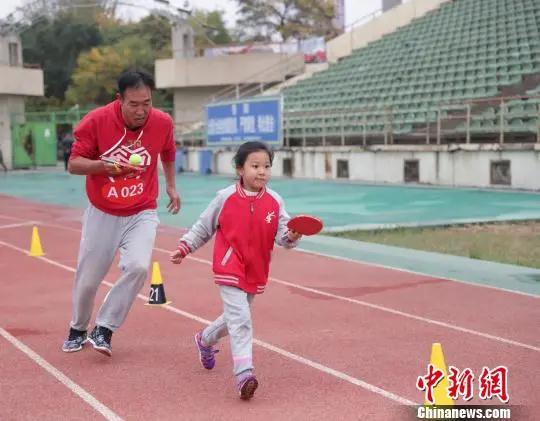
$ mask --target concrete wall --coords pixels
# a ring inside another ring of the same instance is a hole
[[[4,65],[0,65],[0,95],[13,95],[36,96],[44,96],[44,86],[43,71],[39,69],[28,69],[20,67],[15,67]]]
[[[309,78],[314,74],[328,69],[329,65],[328,63],[318,63],[314,64],[306,64],[304,73],[302,73],[270,88],[264,91],[262,95],[279,95],[283,89],[294,85],[300,81]]]
[[[23,123],[25,122],[20,120],[24,115],[24,98],[22,97],[0,95],[0,148],[2,151],[4,162],[9,169],[12,169],[12,151],[11,128],[11,119],[13,115],[17,115],[19,119],[18,123]]]
[[[402,2],[402,0],[382,0],[382,8],[383,12],[387,11],[401,4]]]
[[[302,54],[292,55],[268,53],[256,53],[250,54],[207,58],[203,57],[188,59],[168,59],[156,61],[156,82],[158,88],[174,88],[174,100],[175,122],[180,132],[185,125],[204,120],[204,106],[211,101],[213,95],[223,95],[225,90],[229,90],[228,95],[234,94],[234,85],[276,82],[283,80],[285,75],[295,75],[304,72],[305,66]]]
[[[0,149],[2,152],[4,162],[8,168],[12,168],[12,154],[11,125],[13,116],[18,116],[16,122],[21,124],[24,123],[24,96],[44,96],[44,82],[43,71],[39,69],[31,69],[23,68],[23,62],[21,41],[18,35],[14,34],[7,34],[0,36]],[[10,44],[16,45],[15,54],[10,54]]]
[[[22,66],[23,61],[22,56],[22,48],[20,39],[17,35],[13,34],[8,34],[0,37],[0,65],[11,66]],[[14,58],[13,56],[14,62],[10,62],[10,56],[9,45],[12,44],[17,44],[17,53]]]
[[[171,43],[173,59],[180,59],[193,58],[195,55],[194,39],[195,35],[193,27],[183,20],[172,24],[171,31]]]
[[[223,86],[209,86],[211,87],[188,88],[174,89],[174,114],[175,122],[179,129],[186,123],[191,123],[204,120],[205,116],[204,113],[206,104],[209,102],[212,95],[223,89]]]
[[[361,26],[355,28],[330,41],[327,45],[327,57],[330,62],[335,62],[341,58],[350,55],[352,51],[361,48],[385,35],[395,31],[398,28],[406,25],[416,18],[418,18],[430,11],[436,9],[449,0],[413,0],[395,7]]]
[[[419,184],[465,187],[498,188],[502,187],[533,190],[540,190],[540,145],[521,146],[510,145],[502,148],[497,145],[472,145],[468,147],[458,148],[454,146],[438,146],[379,147],[370,149],[354,148],[315,148],[304,150],[277,150],[272,171],[275,176],[283,176],[283,158],[293,159],[293,177],[298,178],[323,179],[337,179],[337,159],[349,160],[349,180],[371,182],[404,184],[404,160],[419,160]],[[511,186],[490,185],[491,161],[509,160],[511,167]],[[234,151],[226,150],[214,151],[214,173],[234,175],[232,163]],[[185,170],[199,172],[199,149],[190,147],[187,151]]]
[[[211,58],[203,57],[188,59],[167,59],[157,60],[155,64],[156,82],[158,88],[174,88],[231,85],[262,82],[266,83],[284,80],[284,68],[291,75],[303,72],[305,66],[303,54],[290,55],[286,54],[264,53],[252,53],[254,54],[230,55]]]
[[[43,71],[38,69],[26,69],[21,66],[18,67],[6,65],[0,65],[0,146],[6,166],[11,169],[12,167],[12,154],[11,125],[13,116],[18,116],[19,119],[18,123],[25,123],[19,120],[24,118],[24,96],[44,96],[44,88]],[[1,44],[2,49],[6,43],[6,38],[1,39]]]

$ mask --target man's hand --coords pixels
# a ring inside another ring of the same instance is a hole
[[[181,200],[179,195],[174,187],[167,187],[167,189],[166,190],[170,200],[167,206],[169,213],[173,214],[177,214],[179,211],[181,207]]]
[[[131,165],[116,163],[113,158],[90,159],[81,156],[77,156],[69,161],[68,165],[68,169],[71,174],[82,175],[105,175],[114,177],[123,176],[135,176],[146,170],[145,167],[135,167]]]
[[[113,177],[120,176],[133,176],[138,174],[144,171],[143,167],[139,168],[130,166],[122,166],[118,164],[102,161],[106,174]]]
[[[290,242],[295,242],[299,240],[302,236],[302,234],[298,233],[298,232],[290,230],[289,232],[288,230],[288,238]]]
[[[183,255],[182,251],[178,250],[176,250],[170,254],[170,261],[174,264],[179,264],[181,263],[183,259]]]

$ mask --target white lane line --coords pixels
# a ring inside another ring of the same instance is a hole
[[[279,278],[269,277],[272,281],[286,286],[327,297],[355,304],[364,306],[426,323],[477,336],[534,351],[540,352],[540,347],[505,338],[487,333],[436,320],[424,317],[387,307],[351,298],[329,293],[278,279]],[[208,260],[199,258],[190,255],[186,258],[211,266],[212,262]],[[52,264],[74,271],[75,270],[43,257],[40,258]],[[2,241],[0,243],[23,252],[23,249],[16,247]],[[170,250],[167,250],[155,247],[154,250],[165,253],[170,254]]]
[[[520,347],[538,352],[540,352],[540,347],[523,343],[513,340],[482,332],[452,324],[424,317],[368,302],[325,292],[317,289],[303,286],[271,277],[270,278],[271,281],[293,288],[319,295],[367,307],[430,324],[470,334],[511,345]],[[188,255],[187,259],[193,260],[208,265],[212,265],[211,261]],[[164,252],[170,254],[170,251],[159,248],[153,248],[157,251]]]
[[[284,281],[271,278],[273,282],[275,282],[316,294],[352,303],[387,312],[438,326],[474,335],[504,343],[532,350],[540,353],[540,347],[527,344],[482,332],[452,324],[435,320],[379,305],[346,297],[340,296],[311,288],[301,286]]]
[[[0,225],[0,229],[6,229],[19,227],[33,225],[37,224],[34,222],[36,221],[28,221],[30,222],[16,223],[17,224]]]
[[[29,218],[25,218],[15,217],[10,215],[0,214],[0,218],[16,220],[23,221],[27,220]]]
[[[426,273],[382,264],[370,262],[369,261],[357,260],[349,258],[303,249],[299,247],[297,250],[305,253],[349,262],[369,266],[418,275],[427,276],[438,279],[451,281],[475,287],[485,288],[499,291],[509,293],[526,296],[538,299],[540,296],[536,294],[494,286],[473,281],[469,281]]]
[[[29,219],[25,218],[15,217],[7,215],[1,214],[0,213],[0,218],[9,219],[7,220],[22,221],[26,221]]]
[[[314,255],[321,256],[329,258],[348,262],[364,266],[369,266],[418,275],[431,277],[437,279],[446,280],[474,287],[484,288],[498,291],[508,293],[535,298],[540,298],[538,294],[531,293],[494,286],[477,282],[436,275],[430,273],[420,272],[408,269],[366,261],[353,259],[340,256],[313,251],[297,247],[294,251]],[[44,222],[35,221],[40,225],[53,227],[54,228],[68,230],[81,233],[80,229]],[[25,219],[0,215],[0,217],[4,217],[16,220],[24,221]],[[177,230],[186,231],[182,227]]]
[[[310,367],[372,392],[403,405],[416,405],[416,403],[398,395],[394,394],[362,380],[351,376],[347,374],[334,369],[283,349],[266,342],[254,338],[254,343],[268,350],[272,351],[292,360]],[[163,308],[189,319],[208,325],[210,321],[203,318],[169,305],[165,305]],[[36,257],[39,259],[48,263],[75,273],[75,268],[67,266],[44,257]],[[26,251],[16,246],[0,241],[1,244],[26,254]],[[148,300],[148,297],[138,293],[137,297],[145,302]],[[113,284],[103,280],[102,284],[112,288]]]
[[[1,327],[0,328],[0,335],[28,357],[83,400],[103,416],[105,419],[113,421],[120,421],[123,419],[120,417],[110,409],[56,368],[27,346]]]
[[[67,270],[71,272],[75,272],[76,270],[75,268],[61,264],[61,263],[55,261],[42,256],[38,256],[35,258],[37,258],[48,263],[61,268]],[[6,242],[0,240],[0,245],[2,245],[12,249],[20,252],[23,253],[28,256],[28,251],[26,250]]]
[[[338,378],[367,390],[404,405],[416,405],[416,403],[405,398],[390,392],[357,378],[351,376],[347,374],[288,351],[264,341],[253,338],[253,342],[261,347],[297,362]],[[164,308],[175,313],[187,318],[204,324],[208,325],[212,322],[188,312],[176,308],[170,305],[165,305]],[[147,303],[148,297],[138,293],[137,297]],[[110,287],[114,285],[104,280],[103,283]]]

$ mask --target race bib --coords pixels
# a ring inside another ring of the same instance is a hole
[[[141,198],[144,192],[144,188],[145,186],[143,181],[139,179],[127,179],[123,180],[117,180],[114,182],[110,182],[102,187],[102,194],[105,199],[113,203],[128,206],[137,203]]]

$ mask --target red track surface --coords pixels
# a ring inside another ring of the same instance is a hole
[[[216,368],[208,372],[199,366],[192,335],[204,326],[201,319],[212,320],[222,311],[217,288],[211,281],[211,243],[179,266],[170,265],[167,251],[175,247],[179,231],[169,227],[160,228],[153,260],[159,260],[168,298],[173,301],[171,310],[143,306],[148,287],[142,291],[123,327],[113,337],[113,358],[104,357],[88,347],[79,353],[65,354],[59,349],[67,332],[71,309],[71,290],[80,237],[80,211],[0,196],[0,267],[4,275],[0,293],[0,326],[122,419],[246,419],[249,415],[258,419],[407,419],[408,411],[399,401],[423,402],[423,393],[415,389],[416,376],[425,374],[432,342],[442,342],[447,363],[463,369],[469,366],[477,376],[483,367],[508,366],[511,404],[528,406],[531,420],[540,400],[535,392],[540,366],[540,308],[537,298],[294,251],[276,250],[272,265],[272,280],[267,292],[255,300],[253,310],[255,337],[264,344],[254,346],[255,367],[261,386],[250,403],[240,401],[234,393],[228,340],[221,344]],[[0,419],[96,419],[100,413],[0,335]],[[37,220],[46,259],[28,257],[23,251],[29,249],[31,225],[14,226]],[[105,283],[99,290],[96,310],[109,288]],[[119,272],[115,265],[105,281],[113,284]],[[476,392],[472,404],[482,404]]]

